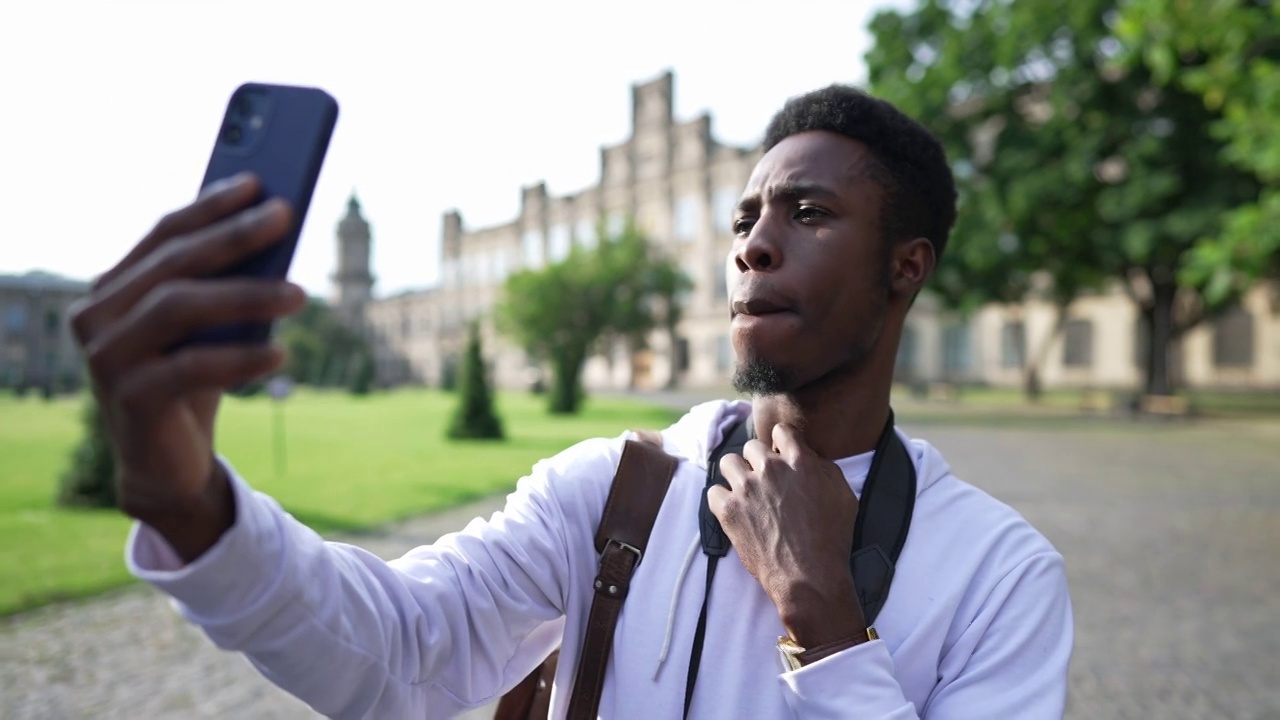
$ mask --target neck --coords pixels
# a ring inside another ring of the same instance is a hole
[[[863,365],[861,370],[807,386],[795,392],[754,398],[752,403],[756,437],[771,443],[773,427],[780,423],[786,423],[797,429],[810,449],[825,459],[834,460],[873,451],[887,422],[890,406],[891,364],[886,368],[875,367],[881,363]]]

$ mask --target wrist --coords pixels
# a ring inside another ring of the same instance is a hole
[[[161,508],[150,508],[146,511],[130,513],[138,520],[155,530],[169,545],[185,564],[194,562],[218,541],[224,533],[234,525],[236,513],[234,492],[230,480],[221,464],[215,461],[211,470],[210,479],[200,494],[182,503],[167,504]]]
[[[780,619],[789,637],[802,647],[815,648],[860,637],[865,639],[867,628],[852,580],[846,568],[835,576],[838,580],[817,584],[802,580],[792,585],[778,605]],[[832,574],[817,574],[813,577],[831,579]]]
[[[814,647],[804,647],[787,636],[779,637],[778,648],[786,668],[793,671],[838,653],[879,638],[874,628],[867,628],[862,632],[852,637],[835,641]]]

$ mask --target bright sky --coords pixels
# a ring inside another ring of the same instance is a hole
[[[682,120],[709,109],[717,138],[735,144],[755,144],[769,117],[787,97],[833,82],[860,82],[867,39],[864,27],[877,7],[910,5],[909,0],[775,0],[651,0],[629,4],[575,0],[442,2],[233,0],[46,0],[4,3],[0,11],[0,65],[4,73],[0,147],[0,191],[5,215],[0,246],[0,274],[42,269],[86,280],[111,266],[162,214],[194,197],[229,94],[245,80],[322,86],[340,101],[340,116],[290,276],[313,293],[327,295],[336,252],[334,229],[354,188],[373,226],[375,293],[382,295],[435,282],[441,212],[457,206],[469,228],[504,222],[516,216],[520,187],[545,179],[552,194],[574,192],[598,181],[599,146],[622,141],[630,128],[630,84],[675,71],[675,112]]]

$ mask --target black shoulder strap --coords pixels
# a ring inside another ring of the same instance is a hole
[[[917,476],[914,463],[896,431],[894,413],[890,410],[888,420],[880,438],[868,472],[855,521],[851,560],[851,569],[867,626],[874,623],[888,596],[898,558],[905,543],[911,522],[917,489]]]
[[[709,455],[706,488],[702,495],[699,517],[702,549],[704,553],[710,557],[722,557],[728,553],[731,543],[714,514],[710,512],[706,491],[716,484],[729,486],[720,469],[720,463],[723,457],[730,454],[741,454],[753,430],[750,414],[745,418],[732,426],[719,446]]]
[[[895,416],[891,409],[877,445],[863,490],[855,523],[851,560],[851,569],[867,625],[873,624],[888,595],[897,559],[904,545],[910,527],[917,486],[915,466],[895,429]],[[745,419],[734,426],[709,458],[706,489],[715,484],[728,485],[719,468],[720,459],[730,453],[740,453],[754,430],[749,414]],[[710,511],[704,490],[699,517],[703,552],[710,557],[724,557],[731,544],[719,522]]]

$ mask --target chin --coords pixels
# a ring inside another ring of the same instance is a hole
[[[758,356],[750,356],[736,365],[733,377],[733,384],[736,391],[753,396],[764,396],[784,394],[794,389],[796,385],[794,373],[785,367],[769,361]]]

